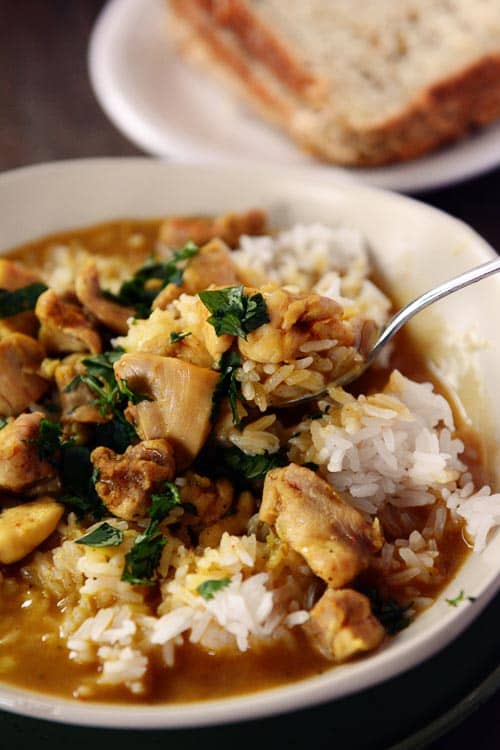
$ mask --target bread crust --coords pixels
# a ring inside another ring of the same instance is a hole
[[[232,35],[236,14],[245,4],[239,0],[229,0],[232,11],[230,28],[221,29],[213,15],[205,11],[205,6],[213,4],[213,0],[170,0],[170,6],[182,28],[183,52],[203,68],[223,78],[236,94],[248,101],[267,119],[281,126],[301,147],[321,160],[347,166],[375,166],[413,159],[445,144],[457,140],[473,130],[500,118],[500,55],[487,55],[456,74],[420,92],[405,109],[383,122],[366,128],[357,128],[329,117],[326,111],[308,105],[297,97],[297,89],[294,85],[287,87],[270,75],[267,79],[256,71],[258,65]],[[300,94],[306,91],[299,86]]]

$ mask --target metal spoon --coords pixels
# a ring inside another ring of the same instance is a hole
[[[465,287],[500,271],[500,257],[499,257],[471,269],[442,283],[421,295],[409,303],[394,315],[388,322],[366,355],[362,363],[330,383],[328,385],[346,385],[359,377],[375,360],[383,348],[404,325],[415,315],[433,303]],[[319,392],[288,401],[273,405],[273,408],[286,408],[300,405],[319,398],[327,394],[327,390],[325,389]]]

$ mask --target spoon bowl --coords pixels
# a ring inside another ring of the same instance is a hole
[[[373,363],[379,355],[384,347],[388,344],[400,329],[417,314],[435,302],[449,295],[496,273],[500,270],[500,257],[491,260],[470,269],[441,283],[414,299],[393,315],[364,355],[363,361],[327,385],[343,386],[352,382],[362,375]],[[274,405],[273,408],[289,408],[299,406],[327,395],[327,388],[317,392],[288,401],[283,401]]]

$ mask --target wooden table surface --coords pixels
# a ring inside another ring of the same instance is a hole
[[[101,111],[90,88],[86,67],[86,53],[89,34],[96,17],[104,3],[100,0],[0,0],[0,171],[35,163],[78,157],[138,155],[142,153],[116,131]],[[456,186],[416,196],[468,222],[495,247],[500,249],[500,169]],[[479,750],[497,750],[500,746],[500,695],[497,694],[452,732],[432,745],[432,750],[455,750],[459,748]]]

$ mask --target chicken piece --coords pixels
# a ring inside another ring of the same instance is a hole
[[[313,572],[334,589],[346,584],[368,566],[371,555],[381,548],[383,542],[377,521],[372,525],[365,521],[359,512],[344,502],[328,483],[312,471],[292,463],[285,467],[271,470],[266,476],[259,516],[260,520],[275,527],[277,535],[305,558]]]
[[[219,520],[203,529],[199,536],[199,544],[204,547],[218,547],[223,534],[227,532],[232,535],[241,535],[246,532],[249,520],[255,512],[255,500],[250,492],[246,491],[240,494],[237,502],[235,512],[224,516]]]
[[[111,513],[126,520],[133,520],[146,516],[151,500],[151,494],[160,488],[163,483],[175,477],[175,466],[172,447],[165,439],[145,441],[133,446],[129,446],[124,454],[120,455],[105,447],[98,447],[91,453],[91,460],[98,473],[99,478],[95,485],[97,493]]]
[[[238,270],[231,258],[230,248],[220,239],[214,239],[202,247],[198,253],[188,263],[183,273],[182,286],[170,284],[162,290],[153,302],[153,308],[165,309],[171,302],[183,293],[194,295],[212,285],[224,287],[243,283],[238,274]]]
[[[96,355],[102,351],[101,340],[99,335],[82,309],[63,300],[55,291],[49,289],[38,298],[35,309],[35,313],[41,325],[39,339],[49,354],[77,352],[89,352]]]
[[[64,507],[52,498],[45,496],[31,502],[5,509],[0,515],[0,563],[7,564],[14,563],[24,558],[35,549],[55,531],[64,512]]]
[[[56,469],[47,461],[40,459],[38,446],[39,430],[40,422],[44,415],[38,412],[23,414],[7,424],[0,432],[0,491],[20,492],[37,483],[48,480],[56,475]]]
[[[117,344],[122,347],[128,352],[141,352],[166,356],[176,357],[196,365],[210,368],[213,363],[213,358],[207,350],[202,340],[191,331],[186,330],[187,326],[177,318],[174,311],[155,309],[147,319],[141,320],[136,320],[135,324],[129,328],[127,336],[117,340]],[[189,335],[176,341],[171,341],[171,334],[181,334],[189,331]]]
[[[175,248],[182,248],[189,240],[198,245],[203,245],[216,237],[222,240],[231,247],[237,247],[240,236],[244,234],[257,235],[266,233],[266,214],[260,210],[253,209],[241,214],[231,213],[214,218],[202,217],[173,217],[162,222],[159,232],[159,240],[167,246]]]
[[[85,356],[73,354],[64,358],[56,367],[54,377],[58,389],[61,408],[61,421],[65,423],[79,423],[83,424],[96,423],[103,423],[108,421],[109,417],[102,415],[98,407],[92,404],[95,394],[83,383],[67,393],[66,388],[77,375],[82,374],[87,370],[81,363]]]
[[[40,281],[40,277],[35,272],[21,264],[1,257],[0,262],[0,289],[4,289],[10,291],[14,291]],[[0,340],[12,332],[19,332],[29,336],[36,337],[38,326],[38,321],[33,311],[26,311],[13,316],[0,319]]]
[[[355,335],[350,325],[343,321],[343,312],[341,306],[332,299],[315,294],[298,295],[279,289],[267,290],[263,288],[262,293],[265,301],[270,321],[248,334],[247,340],[238,339],[238,347],[245,357],[263,363],[278,363],[292,361],[305,355],[300,351],[300,347],[307,342],[327,339],[335,341],[336,345],[351,346],[355,345]],[[246,290],[247,294],[256,290]]]
[[[310,611],[310,617],[303,627],[311,642],[318,651],[328,658],[336,662],[345,661],[358,652],[371,650],[379,646],[384,637],[384,629],[378,620],[373,616],[368,598],[356,591],[348,589],[338,590],[327,589],[319,600]]]
[[[229,511],[233,503],[234,489],[231,482],[227,478],[213,479],[203,476],[192,471],[188,471],[185,475],[185,482],[180,490],[182,501],[194,506],[196,513],[187,512],[182,521],[198,530],[215,523]]]
[[[101,291],[96,264],[90,263],[80,270],[75,279],[75,291],[79,301],[99,321],[113,331],[120,334],[126,334],[128,327],[128,320],[134,317],[135,311],[133,308],[122,306],[104,296]]]
[[[114,365],[115,377],[126,381],[131,390],[149,397],[153,401],[143,401],[126,409],[126,416],[135,426],[141,438],[146,440],[164,437],[169,439],[173,445],[177,465],[181,470],[189,465],[200,451],[210,432],[213,393],[219,379],[218,373],[208,369],[199,367],[177,359],[146,354],[124,354]]]
[[[0,416],[16,416],[33,403],[37,401],[48,390],[49,382],[37,374],[45,354],[41,345],[34,339],[21,333],[12,333],[0,341]]]

